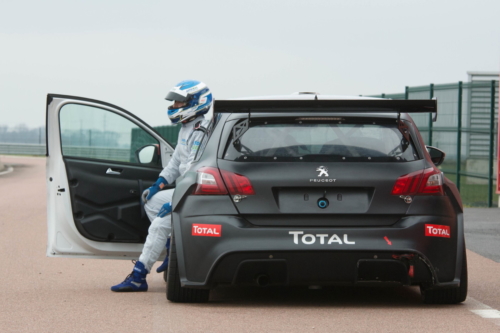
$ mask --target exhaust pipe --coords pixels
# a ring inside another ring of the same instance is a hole
[[[264,274],[259,274],[255,279],[256,282],[258,286],[263,287],[267,286],[269,283],[269,276]]]

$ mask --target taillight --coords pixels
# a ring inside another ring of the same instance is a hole
[[[212,167],[203,167],[198,170],[197,182],[197,186],[193,193],[196,195],[221,195],[228,194],[228,190],[230,195],[254,195],[255,193],[250,181],[248,178],[242,175]]]
[[[392,193],[394,195],[407,195],[416,194],[422,178],[422,171],[418,171],[399,177],[397,180],[393,188]]]
[[[424,169],[423,178],[419,191],[419,193],[425,194],[444,195],[442,184],[443,186],[443,179],[441,171],[438,169],[432,168]]]
[[[394,186],[392,192],[393,195],[413,195],[420,194],[439,195],[443,195],[442,180],[442,175],[440,170],[436,168],[429,168],[422,171],[415,172],[399,177]]]
[[[220,174],[219,169],[211,167],[203,167],[196,172],[198,172],[197,179],[197,186],[193,193],[193,194],[198,195],[222,195],[228,193]]]
[[[250,181],[247,177],[234,173],[225,170],[221,170],[222,176],[229,191],[230,195],[254,195],[255,193]]]

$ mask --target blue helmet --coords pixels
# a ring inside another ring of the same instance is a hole
[[[187,104],[179,108],[174,108],[173,105],[168,108],[168,116],[173,124],[176,124],[180,122],[188,122],[194,120],[195,118],[208,112],[211,106],[213,98],[209,88],[203,82],[192,80],[187,80],[180,82],[170,90],[165,99],[171,101],[185,102]]]

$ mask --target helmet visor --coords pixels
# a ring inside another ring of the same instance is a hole
[[[190,97],[189,95],[185,96],[184,96],[172,91],[170,91],[167,95],[165,99],[171,101],[175,101],[184,102],[188,101]]]

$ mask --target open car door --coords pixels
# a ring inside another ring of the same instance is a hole
[[[139,257],[150,223],[141,206],[140,197],[142,191],[156,181],[160,172],[170,159],[174,149],[156,131],[132,114],[112,104],[79,97],[49,94],[47,98],[47,116],[46,120],[47,146],[47,180],[48,256],[106,258],[129,259]]]

